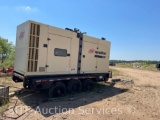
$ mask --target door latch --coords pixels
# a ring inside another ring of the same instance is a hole
[[[48,41],[52,39],[48,38],[47,38]]]
[[[49,65],[44,66],[47,67],[49,67]]]

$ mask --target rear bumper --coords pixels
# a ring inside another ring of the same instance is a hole
[[[13,70],[12,76],[12,80],[15,82],[23,82],[24,80],[24,76],[19,73],[18,73],[14,71]]]

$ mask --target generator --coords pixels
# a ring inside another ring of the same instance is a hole
[[[13,81],[18,82],[23,82],[24,88],[29,89],[37,90],[42,89],[49,89],[51,96],[63,95],[66,91],[73,92],[78,92],[83,88],[88,90],[92,86],[93,82],[104,81],[108,80],[109,77],[111,77],[111,73],[109,70],[110,47],[111,43],[104,38],[100,39],[93,37],[87,35],[76,28],[75,29],[65,28],[67,29],[62,29],[52,26],[30,20],[21,24],[17,27],[15,56],[14,71],[12,77]],[[57,87],[62,88],[59,90],[59,94],[54,91]]]

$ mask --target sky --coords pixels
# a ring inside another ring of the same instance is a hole
[[[61,28],[79,28],[83,32],[87,32],[87,35],[92,36],[99,38],[104,37],[111,42],[111,46],[110,59],[119,60],[160,60],[160,6],[160,0],[0,0],[0,36],[7,39],[15,44],[16,38],[16,26],[28,20],[32,20],[54,26]]]

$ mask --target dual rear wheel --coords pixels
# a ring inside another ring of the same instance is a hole
[[[91,79],[85,79],[87,80],[83,80],[82,82],[79,80],[70,80],[66,85],[62,82],[58,82],[53,85],[49,90],[49,97],[53,98],[54,97],[60,97],[65,95],[67,91],[72,94],[77,93],[79,93],[82,89],[82,87],[84,91],[87,91],[92,89],[93,87],[93,80]]]

